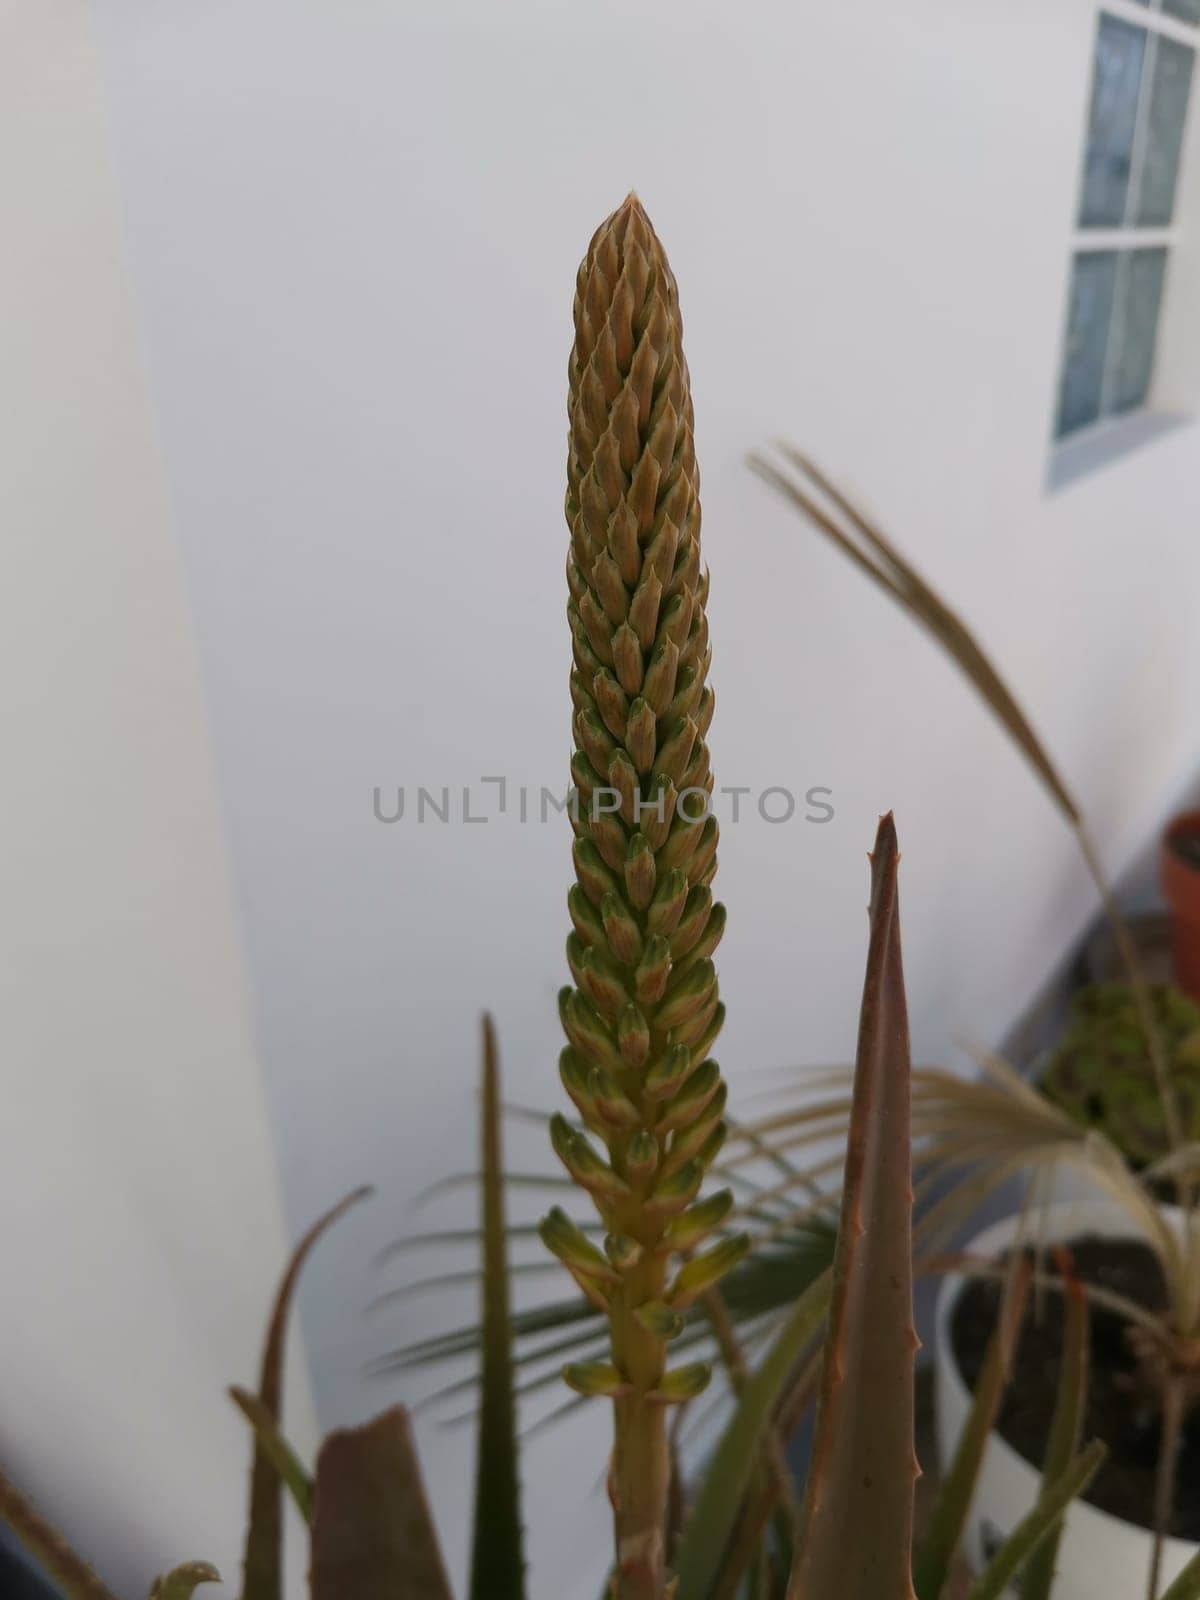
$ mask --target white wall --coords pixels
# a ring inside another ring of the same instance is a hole
[[[496,1010],[514,1100],[553,1103],[569,852],[566,826],[382,826],[371,818],[372,786],[464,784],[492,772],[535,786],[565,781],[569,734],[563,568],[564,396],[574,270],[595,224],[635,185],[662,234],[681,282],[705,484],[718,706],[712,741],[719,783],[833,788],[834,824],[726,827],[720,887],[732,913],[720,968],[730,1014],[721,1057],[736,1090],[757,1067],[845,1058],[853,1043],[864,939],[865,853],[879,809],[896,807],[905,854],[906,939],[918,1052],[945,1058],[956,1035],[999,1036],[1092,909],[1086,881],[1054,812],[939,655],[745,473],[743,452],[779,431],[801,440],[870,506],[979,627],[1076,783],[1111,862],[1126,859],[1196,758],[1195,684],[1200,680],[1200,449],[1186,428],[1052,499],[1043,490],[1094,23],[1092,0],[814,4],[406,4],[399,0],[98,0],[106,77],[136,289],[209,693],[291,1223],[364,1176],[386,1193],[349,1248],[325,1255],[310,1279],[305,1311],[325,1420],[362,1415],[394,1390],[364,1378],[360,1364],[397,1341],[470,1316],[470,1301],[440,1293],[366,1319],[364,1302],[417,1264],[374,1275],[371,1250],[417,1223],[404,1203],[449,1166],[471,1165],[476,1012]],[[530,1447],[535,1595],[594,1594],[603,1416],[581,1434],[543,1435]],[[453,1561],[466,1549],[470,1438],[424,1422],[421,1436]],[[1176,273],[1173,337],[1195,343],[1197,305]],[[538,1136],[522,1134],[522,1165],[544,1162]]]
[[[81,0],[0,3],[0,683],[3,772],[0,805],[0,1032],[5,1082],[0,1131],[4,1314],[0,1321],[0,1460],[122,1594],[144,1596],[156,1571],[187,1557],[211,1558],[237,1583],[249,1459],[245,1425],[223,1393],[230,1381],[253,1382],[268,1303],[287,1250],[264,1100],[248,1019],[200,685],[125,272],[89,9]],[[294,1350],[290,1424],[310,1448],[314,1426],[305,1374]],[[301,1552],[295,1551],[292,1594],[301,1592]]]

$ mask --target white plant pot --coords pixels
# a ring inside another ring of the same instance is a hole
[[[1065,1516],[1059,1549],[1054,1600],[1095,1600],[1102,1595],[1116,1600],[1139,1600],[1145,1593],[1153,1547],[1152,1533],[1077,1500]],[[978,1573],[993,1553],[1034,1505],[1040,1489],[1040,1474],[994,1431],[989,1438],[964,1535],[964,1556]],[[944,1280],[936,1306],[935,1391],[938,1454],[942,1470],[947,1469],[973,1401],[953,1357],[950,1333],[951,1316],[968,1279],[957,1274]],[[1123,1209],[1111,1201],[1080,1198],[1059,1201],[1045,1208],[1044,1242],[1060,1242],[1091,1232],[1118,1238],[1141,1237]],[[1013,1242],[1019,1221],[1014,1217],[999,1221],[975,1236],[969,1252],[982,1257],[998,1255]],[[1165,1543],[1162,1588],[1179,1574],[1200,1546],[1174,1537]]]

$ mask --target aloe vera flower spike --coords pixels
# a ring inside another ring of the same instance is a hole
[[[721,1224],[729,1207],[697,1200],[705,1172],[724,1139],[724,1085],[708,1054],[724,1020],[712,957],[724,927],[724,910],[711,899],[718,837],[706,736],[713,710],[705,607],[709,578],[700,561],[700,509],[691,399],[675,279],[644,209],[632,194],[595,234],[578,273],[569,377],[568,616],[573,639],[573,781],[578,794],[567,958],[574,981],[559,997],[567,1044],[559,1069],[579,1121],[555,1118],[551,1140],[571,1176],[591,1194],[609,1235],[601,1264],[553,1220],[543,1234],[591,1300],[608,1309],[612,1364],[563,1374],[581,1392],[612,1396],[616,1427],[610,1481],[616,1529],[616,1600],[660,1600],[668,1591],[665,1527],[670,1474],[665,1408],[700,1391],[708,1372],[691,1367],[668,1371],[667,1347],[698,1284],[712,1285],[745,1246],[728,1238],[672,1278],[680,1240],[689,1253]]]

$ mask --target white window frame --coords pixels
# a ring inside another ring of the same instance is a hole
[[[1171,225],[1150,227],[1136,224],[1143,172],[1145,147],[1159,40],[1164,37],[1188,46],[1197,54],[1180,150],[1179,187],[1190,141],[1196,101],[1200,96],[1200,25],[1177,18],[1162,10],[1162,0],[1141,4],[1136,0],[1099,0],[1096,27],[1105,15],[1142,29],[1148,35],[1141,70],[1124,215],[1121,225],[1107,227],[1074,226],[1070,236],[1070,282],[1078,254],[1117,251],[1117,273],[1101,391],[1101,415],[1094,421],[1053,440],[1050,485],[1063,484],[1108,457],[1107,440],[1122,433],[1131,447],[1161,430],[1157,422],[1173,424],[1180,418],[1158,419],[1155,415],[1152,374],[1150,395],[1141,407],[1115,414],[1110,407],[1117,374],[1116,357],[1123,344],[1124,329],[1120,320],[1125,308],[1124,288],[1133,250],[1166,248],[1168,281],[1171,261],[1182,235],[1177,204]],[[1089,117],[1096,62],[1093,55],[1088,104]],[[1060,357],[1058,376],[1062,379],[1065,350]]]

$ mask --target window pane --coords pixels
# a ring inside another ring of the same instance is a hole
[[[1117,226],[1124,220],[1146,31],[1104,14],[1098,28],[1080,218],[1081,226]]]
[[[1172,218],[1180,152],[1195,55],[1190,47],[1162,36],[1157,40],[1138,207],[1138,222],[1143,225],[1168,225]]]
[[[1166,248],[1134,250],[1123,259],[1117,291],[1117,305],[1113,328],[1119,330],[1119,346],[1114,353],[1116,368],[1110,409],[1121,413],[1145,404],[1151,380],[1167,256]]]
[[[1077,254],[1074,261],[1056,434],[1061,437],[1097,419],[1100,413],[1108,335],[1115,288],[1117,253],[1112,250]]]
[[[1163,0],[1163,10],[1167,13],[1188,22],[1200,22],[1200,0]]]

